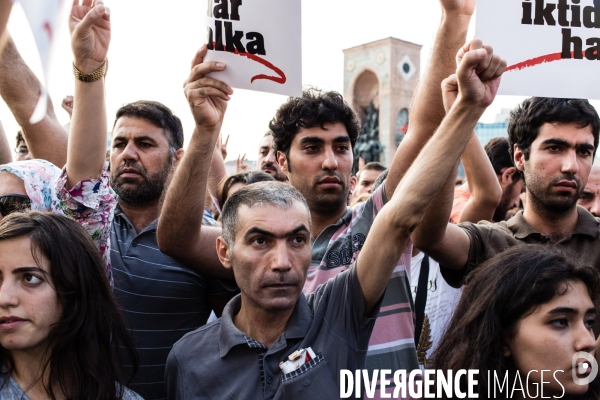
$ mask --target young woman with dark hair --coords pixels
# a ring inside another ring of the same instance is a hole
[[[486,262],[469,276],[464,292],[446,332],[433,356],[433,367],[437,370],[479,370],[478,389],[480,398],[540,398],[542,387],[544,397],[554,396],[566,399],[599,399],[598,378],[588,385],[578,385],[573,378],[573,372],[579,378],[584,378],[590,374],[589,368],[581,374],[578,369],[585,365],[585,358],[573,356],[581,351],[593,356],[596,344],[592,327],[596,313],[594,305],[600,294],[600,276],[594,267],[578,265],[572,262],[574,258],[546,246],[515,246]],[[501,392],[494,380],[497,376],[500,383],[508,376],[508,386]],[[463,379],[461,388],[466,390],[467,382]],[[522,386],[522,390],[511,391],[515,383],[518,390]]]
[[[89,235],[82,226],[67,217],[52,213],[31,212],[12,214],[0,221],[0,399],[75,399],[132,400],[141,398],[123,386],[131,379],[120,374],[118,365],[137,365],[137,356],[106,278],[103,260]]]

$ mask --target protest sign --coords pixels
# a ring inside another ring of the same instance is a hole
[[[478,0],[477,11],[476,37],[494,48],[494,52],[507,60],[508,68],[502,78],[499,94],[534,96],[600,99],[600,0]]]
[[[205,61],[218,61],[227,64],[224,71],[210,74],[210,76],[223,81],[232,87],[300,97],[302,91],[301,22],[301,0],[242,0],[215,0],[208,0],[207,35],[208,52]]]

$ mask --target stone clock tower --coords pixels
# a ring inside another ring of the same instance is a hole
[[[420,73],[420,58],[421,46],[416,44],[393,38],[388,38],[344,50],[344,97],[357,113],[363,124],[371,102],[379,111],[379,140],[383,146],[383,151],[380,155],[380,162],[389,167],[398,145],[402,139],[406,126],[409,122],[410,108],[412,98],[417,86]]]

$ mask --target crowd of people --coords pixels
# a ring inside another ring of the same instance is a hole
[[[528,378],[518,398],[537,398],[529,390],[542,387],[544,395],[572,399],[600,399],[600,380],[579,383],[593,372],[580,353],[596,356],[596,306],[600,299],[600,166],[594,164],[600,129],[600,116],[587,100],[532,97],[511,111],[507,138],[495,138],[483,146],[473,132],[480,117],[494,100],[507,63],[481,40],[465,41],[476,0],[440,0],[443,15],[429,64],[413,100],[409,128],[389,166],[361,160],[354,175],[354,148],[361,131],[358,116],[339,93],[312,88],[284,102],[266,126],[258,146],[256,171],[251,171],[239,157],[236,174],[228,175],[224,162],[228,152],[220,132],[234,89],[207,75],[228,68],[224,63],[205,61],[207,46],[198,49],[183,89],[196,125],[185,150],[183,123],[165,104],[144,100],[123,105],[115,115],[110,150],[106,152],[107,116],[105,102],[105,80],[111,33],[110,10],[98,0],[74,0],[69,21],[76,92],[61,104],[71,117],[70,125],[61,126],[50,103],[45,117],[35,125],[29,121],[42,88],[4,29],[12,1],[0,0],[0,94],[21,127],[12,146],[0,126],[0,399],[340,399],[342,371],[479,370],[478,398],[489,398],[490,375]],[[378,385],[372,398],[389,398],[398,381],[386,390]],[[458,162],[464,165],[466,180],[457,185]],[[554,380],[545,379],[543,371],[553,371]],[[493,397],[511,398],[508,390]],[[469,383],[458,380],[463,393]]]

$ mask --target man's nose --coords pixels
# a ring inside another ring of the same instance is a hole
[[[574,175],[579,172],[579,167],[577,154],[575,150],[572,150],[567,152],[563,158],[562,171],[564,173],[569,173]]]
[[[338,161],[332,148],[326,148],[324,154],[324,158],[322,164],[322,169],[325,170],[336,170],[338,167]]]
[[[267,155],[264,162],[269,163],[276,164],[277,162],[276,157],[275,159],[274,151],[272,150],[270,150]]]
[[[130,142],[129,141],[123,150],[122,154],[122,158],[125,159],[132,159],[136,160],[138,159],[138,155],[137,148],[134,143]]]
[[[287,244],[283,241],[277,242],[273,249],[274,253],[272,263],[272,269],[278,271],[288,271],[291,267],[291,263],[288,251],[289,250]]]

